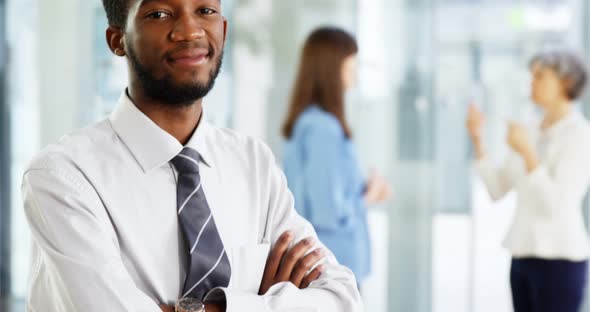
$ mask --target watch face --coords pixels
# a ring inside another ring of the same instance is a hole
[[[177,312],[205,312],[205,306],[200,300],[192,298],[182,298],[176,303],[175,310]]]

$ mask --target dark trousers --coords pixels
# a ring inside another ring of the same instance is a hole
[[[584,298],[585,288],[587,277],[587,261],[575,262],[560,260],[548,260],[533,258],[512,259],[510,278],[514,308],[515,312],[579,312]]]

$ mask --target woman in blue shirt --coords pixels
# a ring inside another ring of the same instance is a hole
[[[370,270],[371,256],[367,220],[366,204],[381,202],[389,196],[389,187],[384,179],[374,174],[367,180],[362,174],[356,148],[351,140],[352,134],[345,117],[344,100],[346,90],[351,88],[355,82],[357,45],[353,37],[340,29],[332,28],[320,28],[312,33],[305,43],[288,113],[283,129],[283,135],[287,140],[284,152],[284,167],[289,186],[295,197],[296,210],[313,224],[321,241],[334,253],[339,261],[350,268],[355,274],[359,283],[366,278]]]

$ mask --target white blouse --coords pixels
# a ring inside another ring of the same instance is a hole
[[[590,182],[590,124],[578,111],[574,111],[549,129],[541,130],[539,124],[531,131],[540,162],[539,166],[532,172],[528,174],[521,156],[512,152],[500,169],[495,168],[487,158],[476,162],[476,166],[493,200],[498,200],[514,189],[517,194],[517,205],[512,223],[503,245],[517,258],[530,257],[576,261],[587,260],[590,254],[590,247],[585,228],[582,211],[582,204]]]

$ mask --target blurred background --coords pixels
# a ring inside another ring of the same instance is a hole
[[[507,151],[504,139],[506,119],[529,119],[533,114],[528,98],[530,79],[527,67],[529,56],[544,47],[565,45],[577,49],[590,59],[590,1],[582,0],[223,0],[224,12],[231,25],[223,70],[212,94],[205,101],[211,122],[250,134],[267,141],[280,160],[283,144],[279,131],[285,113],[302,43],[311,30],[321,25],[337,25],[355,34],[360,44],[360,71],[358,88],[348,97],[348,115],[365,169],[376,168],[393,184],[395,198],[388,204],[370,208],[370,224],[374,256],[373,273],[362,288],[368,311],[459,312],[511,311],[508,274],[510,255],[500,246],[513,210],[513,196],[493,205],[471,168],[470,146],[464,127],[467,104],[475,101],[488,115],[486,138],[495,159],[500,160]],[[0,295],[6,303],[0,303],[0,311],[24,311],[23,300],[26,293],[31,239],[22,210],[20,184],[24,166],[39,149],[70,131],[108,116],[126,83],[125,62],[112,56],[105,43],[106,18],[99,0],[0,0]],[[590,114],[590,106],[581,103],[581,110]]]

